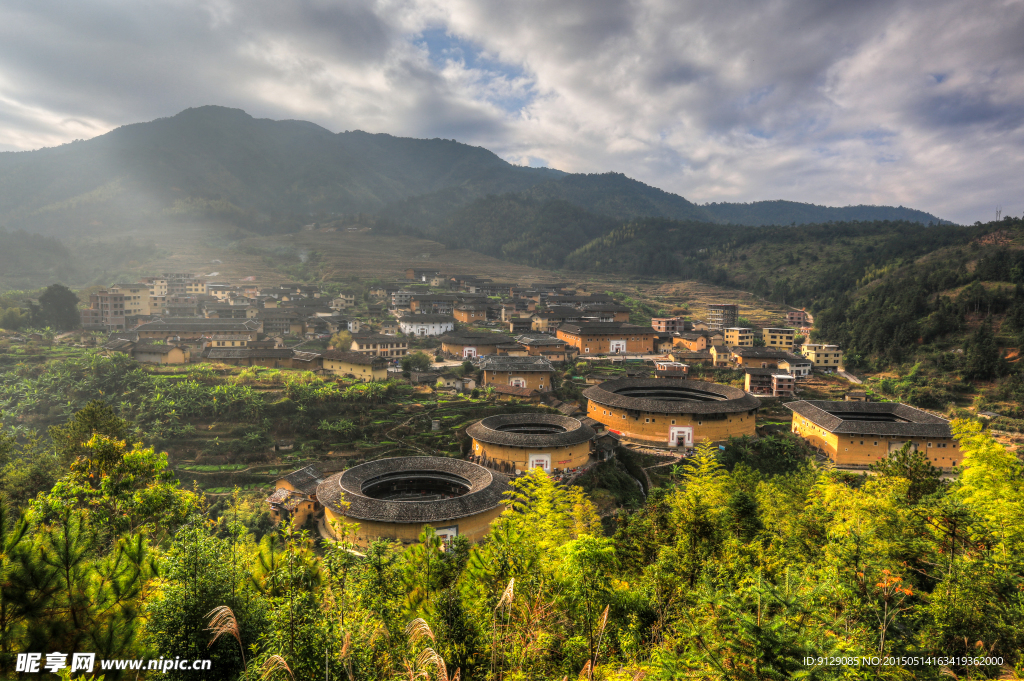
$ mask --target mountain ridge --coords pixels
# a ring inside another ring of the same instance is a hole
[[[517,194],[522,201],[551,206],[572,205],[595,216],[624,222],[646,217],[748,225],[799,224],[859,220],[907,220],[921,223],[947,224],[935,216],[915,209],[867,206],[837,208],[783,201],[700,204],[616,172],[584,174],[512,165],[486,148],[444,139],[417,139],[358,130],[334,132],[309,121],[256,118],[242,110],[210,105],[186,109],[173,116],[124,125],[97,137],[33,151],[0,153],[0,226],[42,233],[89,233],[97,226],[173,220],[219,219],[256,232],[293,231],[313,216],[371,214],[408,228],[435,233],[467,213],[487,213],[487,206],[469,207],[490,197]],[[565,217],[576,214],[563,206],[557,210]],[[548,229],[562,229],[561,223],[548,221]]]

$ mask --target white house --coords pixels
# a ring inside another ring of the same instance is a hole
[[[456,321],[452,316],[437,314],[418,314],[403,316],[398,320],[402,334],[413,336],[436,336],[445,334],[454,330]]]

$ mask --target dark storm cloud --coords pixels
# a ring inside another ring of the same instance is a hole
[[[97,134],[119,124],[174,114],[185,107],[213,103],[238,107],[258,116],[307,119],[336,130],[357,128],[425,137],[451,137],[490,148],[513,161],[535,164],[538,158],[568,171],[596,172],[615,169],[697,201],[789,199],[831,204],[878,203],[911,205],[962,221],[987,218],[996,203],[1018,214],[1024,209],[1015,181],[1024,168],[1024,7],[1019,0],[862,0],[720,0],[714,3],[685,0],[384,0],[323,1],[155,0],[108,2],[19,2],[0,4],[0,149],[31,148]]]

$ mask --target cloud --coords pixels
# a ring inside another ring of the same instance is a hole
[[[1024,5],[1020,0],[861,0],[775,0],[771,2],[671,0],[296,0],[144,0],[128,4],[105,0],[65,3],[42,0],[0,5],[0,149],[29,149],[98,134],[118,125],[173,114],[186,107],[212,103],[241,108],[256,116],[307,119],[334,130],[358,129],[421,137],[450,137],[491,149],[513,162],[551,165],[574,173],[616,170],[699,202],[782,198],[833,205],[872,203],[914,206],[964,223],[992,217],[996,204],[1015,215],[1024,211],[1017,180],[1024,168]]]

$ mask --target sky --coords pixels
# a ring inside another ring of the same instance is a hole
[[[861,204],[905,205],[965,224],[1024,211],[1024,0],[428,0],[77,0],[9,0],[0,4],[0,151],[35,149],[102,134],[120,125],[173,115],[185,108],[210,104],[238,107],[257,117],[305,119],[336,131],[357,129],[403,136],[453,139],[488,148],[510,162],[577,172],[617,171],[699,203],[783,199],[837,206]]]

